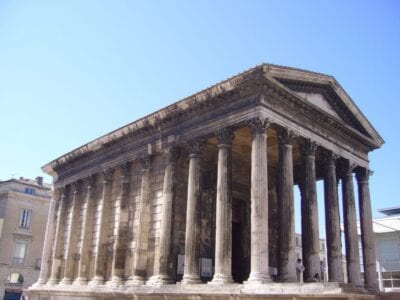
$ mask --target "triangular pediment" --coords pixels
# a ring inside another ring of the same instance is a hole
[[[343,120],[337,112],[328,101],[323,94],[316,92],[315,93],[311,92],[295,92],[297,95],[303,98],[310,103],[318,107],[330,115],[334,117],[343,121]]]
[[[366,137],[374,140],[377,145],[380,145],[384,142],[361,112],[336,81],[332,77],[316,76],[318,80],[315,80],[314,76],[309,76],[309,78],[299,78],[297,75],[292,78],[288,76],[283,77],[273,76],[272,78],[277,84],[297,97],[308,103],[312,106],[334,118],[339,122],[351,128]]]

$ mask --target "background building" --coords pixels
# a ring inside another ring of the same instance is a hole
[[[43,177],[38,177],[34,180],[26,179],[21,177],[20,179],[12,179],[4,181],[0,181],[0,298],[4,295],[4,299],[14,299],[22,293],[22,289],[32,285],[38,278],[41,262],[41,256],[46,226],[50,195],[50,186],[43,183]]]
[[[376,236],[377,258],[377,264],[379,283],[380,290],[387,291],[395,290],[400,291],[400,207],[381,209],[378,211],[386,215],[386,217],[373,219],[373,229]]]

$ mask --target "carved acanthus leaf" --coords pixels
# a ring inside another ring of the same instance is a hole
[[[249,120],[247,120],[247,125],[250,127],[251,133],[253,137],[258,134],[264,134],[270,125],[270,123],[269,119],[261,117],[256,117]]]
[[[302,151],[304,156],[315,156],[315,152],[318,146],[316,142],[311,140],[312,139],[306,139],[302,144]]]
[[[225,128],[221,128],[216,131],[217,141],[218,139],[218,145],[231,145],[232,141],[234,138],[234,134],[232,128],[228,127],[223,127]]]
[[[180,156],[180,152],[178,148],[175,146],[171,146],[166,148],[163,150],[163,155],[165,163],[175,163],[179,157]]]
[[[198,138],[186,142],[186,146],[188,150],[189,154],[194,155],[199,155],[206,145],[206,140],[203,138]]]
[[[284,145],[292,145],[293,142],[296,136],[296,134],[291,130],[287,128],[281,128],[279,129],[278,130],[278,138],[279,144]]]

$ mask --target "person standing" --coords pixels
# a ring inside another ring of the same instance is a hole
[[[296,273],[298,282],[303,282],[303,276],[302,276],[305,269],[305,268],[302,263],[302,259],[298,258],[300,259],[297,259],[296,266]]]
[[[320,265],[321,281],[323,281],[324,283],[325,279],[325,264],[323,260],[321,262],[320,260]]]

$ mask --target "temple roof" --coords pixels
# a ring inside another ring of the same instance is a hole
[[[360,134],[371,146],[372,150],[380,147],[384,142],[382,138],[373,127],[340,85],[332,76],[314,72],[294,68],[267,64],[261,64],[213,85],[179,101],[115,130],[96,139],[61,156],[42,167],[43,171],[51,175],[57,167],[65,164],[69,161],[86,154],[98,151],[106,145],[123,137],[149,126],[155,127],[167,119],[171,119],[176,112],[180,112],[188,110],[193,105],[208,101],[221,94],[231,91],[243,83],[253,79],[263,77],[276,85],[276,87],[282,89],[312,106],[347,126],[350,130],[357,129],[357,134]]]

